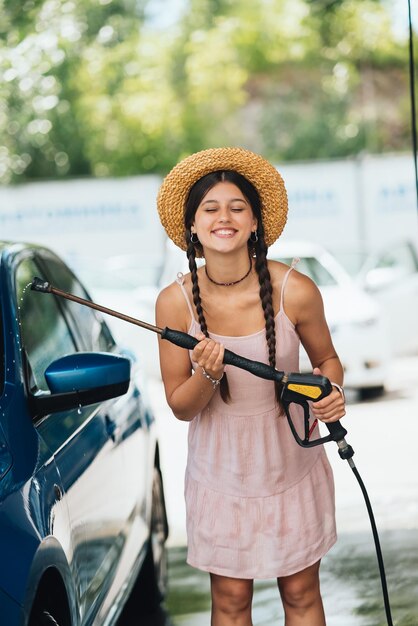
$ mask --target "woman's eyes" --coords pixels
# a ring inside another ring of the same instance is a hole
[[[233,212],[240,212],[244,211],[244,207],[236,206],[234,206],[229,209]],[[218,210],[217,207],[205,207],[205,212],[211,212],[209,213],[215,212]]]

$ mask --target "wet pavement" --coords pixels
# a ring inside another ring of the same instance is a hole
[[[328,626],[386,626],[380,581],[371,533],[341,534],[336,545],[323,560],[321,571],[321,586]],[[157,614],[146,616],[139,616],[137,621],[119,626],[210,626],[210,600],[208,575],[189,567],[185,562],[185,548],[178,547],[169,549],[169,593],[165,604]],[[385,564],[394,626],[418,626],[418,529],[381,533],[381,541]],[[284,625],[283,613],[275,581],[256,581],[253,605],[253,626]]]

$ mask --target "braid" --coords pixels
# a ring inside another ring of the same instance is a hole
[[[189,268],[191,273],[193,301],[198,315],[198,320],[202,331],[205,336],[209,337],[207,326],[203,310],[198,282],[196,258],[195,246],[190,240],[190,235],[186,230],[187,250],[186,251],[189,263]],[[230,400],[230,395],[229,386],[226,374],[224,373],[219,386],[222,400],[226,403]]]
[[[197,269],[195,249],[193,243],[189,242],[187,249],[187,254],[189,262],[189,268],[191,273],[192,283],[192,290],[193,300],[198,316],[198,320],[202,331],[205,336],[209,338],[209,335],[201,301],[199,285],[198,284]]]
[[[255,267],[259,278],[260,290],[260,297],[265,319],[266,337],[269,354],[269,362],[272,367],[276,368],[276,343],[275,318],[272,300],[272,288],[270,274],[267,264],[267,248],[264,237],[264,230],[262,224],[259,224],[258,231],[258,240],[255,245],[256,259]],[[276,399],[280,401],[281,385],[275,382]]]

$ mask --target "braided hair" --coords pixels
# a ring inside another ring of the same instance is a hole
[[[260,288],[259,292],[265,320],[266,338],[269,354],[269,362],[272,367],[276,367],[276,340],[274,311],[272,301],[272,288],[270,274],[267,264],[267,246],[265,242],[261,211],[261,203],[257,190],[243,175],[231,170],[215,171],[204,176],[193,185],[186,200],[185,211],[185,234],[187,245],[187,254],[192,283],[192,295],[202,333],[209,338],[209,334],[200,295],[197,272],[196,256],[203,256],[203,250],[200,242],[195,243],[191,242],[191,229],[197,208],[208,191],[220,182],[229,182],[237,186],[249,202],[258,224],[257,230],[258,238],[256,242],[248,240],[249,255],[256,258],[255,267],[258,276]],[[227,376],[223,375],[220,385],[220,393],[224,402],[229,402],[230,394]],[[279,400],[281,388],[279,384],[275,382],[275,391],[277,400]]]

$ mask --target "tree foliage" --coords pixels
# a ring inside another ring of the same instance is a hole
[[[273,160],[312,159],[351,155],[360,152],[409,149],[409,110],[406,42],[395,39],[386,2],[380,0],[188,0],[175,24],[161,30],[157,20],[147,20],[147,6],[154,0],[0,0],[0,133],[3,138],[0,148],[0,180],[6,183],[35,178],[89,175],[120,175],[166,171],[185,154],[211,146],[242,145],[261,152]]]

